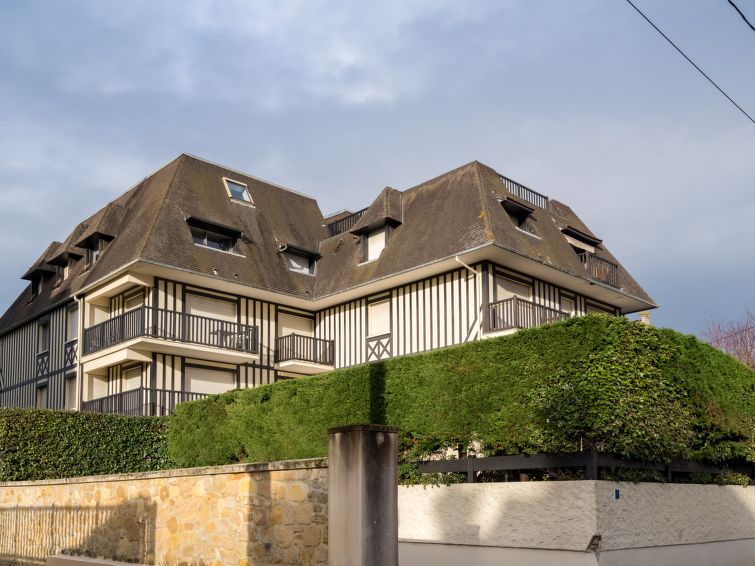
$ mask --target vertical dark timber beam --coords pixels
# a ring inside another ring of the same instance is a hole
[[[380,425],[350,425],[329,429],[329,566],[398,566],[397,460],[397,428]]]

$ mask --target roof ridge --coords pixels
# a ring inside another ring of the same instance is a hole
[[[142,244],[141,248],[138,252],[138,258],[141,259],[148,245],[151,241],[162,212],[165,207],[174,182],[183,164],[185,154],[180,154],[172,163],[177,161],[173,174],[167,183],[167,187],[165,191],[165,198],[161,199],[161,203],[154,216],[152,223]],[[140,186],[144,186],[144,183],[159,173],[160,169],[150,177],[146,177],[141,181]]]
[[[482,208],[481,213],[483,217],[482,219],[486,230],[486,236],[491,239],[495,239],[495,235],[493,231],[492,224],[490,220],[490,211],[488,207],[480,169],[481,164],[477,159],[472,162],[474,169],[480,203]]]
[[[179,157],[186,157],[192,159],[239,174],[262,183],[269,185],[288,192],[317,202],[316,198],[312,196],[283,186],[277,183],[263,179],[254,175],[226,165],[219,163],[191,154],[183,152]]]

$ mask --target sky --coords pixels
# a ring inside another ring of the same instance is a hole
[[[532,188],[570,205],[660,305],[652,322],[697,334],[713,319],[738,319],[755,301],[755,127],[678,54],[623,0],[476,0],[292,1],[128,0],[9,0],[0,3],[0,276],[0,312],[5,310],[27,283],[18,279],[52,240],[63,240],[76,224],[181,153],[194,154],[316,197],[323,213],[366,207],[384,186],[405,189],[475,159]],[[726,1],[634,0],[642,10],[745,109],[755,116],[755,35]],[[737,0],[740,8],[755,21],[755,0]]]

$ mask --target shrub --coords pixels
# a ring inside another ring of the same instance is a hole
[[[754,457],[755,374],[737,361],[690,336],[629,321],[623,318],[597,315],[582,317],[500,338],[483,340],[443,350],[335,371],[325,375],[237,391],[179,406],[169,425],[169,453],[176,462],[185,466],[311,457],[327,455],[327,428],[360,421],[394,425],[402,429],[403,477],[412,474],[405,462],[448,447],[478,443],[486,455],[577,450],[592,447],[632,458],[662,461],[675,457],[703,458],[721,462]]]
[[[167,456],[166,419],[93,414],[88,413],[26,409],[0,409],[0,481],[33,480],[156,470],[175,466]]]

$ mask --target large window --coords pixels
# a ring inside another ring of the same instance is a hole
[[[125,295],[124,300],[124,310],[129,311],[137,308],[143,306],[144,302],[144,293],[143,289],[139,289],[129,293]]]
[[[390,324],[390,299],[380,301],[372,303],[368,305],[368,337],[379,336],[391,333]]]
[[[79,315],[79,311],[77,306],[69,308],[66,312],[66,342],[74,340],[78,338]]]
[[[566,313],[571,317],[575,316],[576,310],[576,306],[575,301],[573,297],[569,297],[561,294],[560,310]]]
[[[46,383],[42,385],[38,385],[36,389],[36,400],[35,407],[38,409],[46,409],[48,405],[48,387]]]
[[[123,391],[128,391],[137,389],[141,386],[142,374],[142,364],[122,369],[122,377]]]
[[[378,259],[386,244],[386,232],[385,228],[383,228],[374,232],[370,233],[366,236],[365,247],[366,247],[365,254],[365,261],[372,261]]]
[[[496,278],[496,299],[499,301],[511,298],[515,296],[523,299],[530,300],[532,295],[532,288],[527,284],[506,277],[498,276]]]
[[[49,350],[50,342],[50,324],[48,319],[44,321],[39,323],[37,329],[37,352],[40,353],[46,352]]]
[[[65,383],[65,410],[75,410],[76,408],[77,395],[76,388],[76,375],[70,375],[66,376]]]
[[[187,365],[185,374],[188,391],[193,393],[214,394],[222,393],[236,387],[236,375],[233,370],[217,367],[199,366]]]

